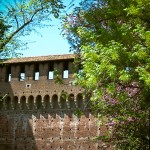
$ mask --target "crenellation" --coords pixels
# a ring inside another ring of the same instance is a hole
[[[11,77],[11,69],[10,65],[5,65],[7,66],[3,66],[2,71],[2,81],[4,82],[8,82],[9,81],[9,77]]]
[[[26,78],[27,76],[27,82],[29,80],[30,81],[34,80],[34,68],[35,64],[31,63],[30,63],[26,65],[25,70]]]
[[[44,63],[40,63],[39,65],[40,79],[41,80],[47,80],[48,79],[47,75],[48,77],[48,64],[47,64],[43,62]]]
[[[20,80],[20,75],[19,77],[20,70],[20,66],[15,64],[10,66],[11,68],[11,73],[10,71],[11,77],[10,83],[11,82],[15,82]]]

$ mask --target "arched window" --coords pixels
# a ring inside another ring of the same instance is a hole
[[[26,109],[26,97],[24,96],[23,95],[20,99],[21,110],[22,108],[23,110]]]
[[[81,109],[85,108],[84,107],[83,101],[83,97],[81,93],[80,92],[77,96],[77,107]]]
[[[30,110],[34,108],[34,98],[31,94],[28,98],[28,105]]]
[[[52,96],[52,104],[54,109],[58,109],[59,108],[58,101],[58,96],[56,94]]]
[[[14,110],[17,110],[19,108],[18,103],[18,97],[16,96],[14,96],[13,100],[13,104]]]
[[[76,106],[75,107],[74,95],[72,94],[70,94],[68,98],[69,106],[71,108],[75,108]]]
[[[62,109],[66,109],[67,107],[66,100],[66,96],[65,95],[61,95],[60,99],[61,107]]]
[[[11,99],[8,95],[5,99],[5,102],[6,110],[10,110],[11,108]]]
[[[45,109],[49,109],[50,107],[50,99],[49,95],[45,95],[44,98],[44,105]]]
[[[38,95],[36,98],[36,103],[37,109],[41,109],[42,107],[42,99],[41,95]]]

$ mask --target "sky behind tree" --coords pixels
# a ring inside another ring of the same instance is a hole
[[[22,55],[23,53],[22,57],[38,56],[49,55],[62,54],[66,54],[70,53],[69,51],[69,47],[70,47],[67,40],[61,35],[61,20],[56,19],[53,17],[51,18],[53,18],[51,22],[52,26],[50,27],[46,27],[41,29],[37,29],[38,33],[33,32],[28,36],[21,38],[21,39],[26,41],[27,43],[28,41],[28,49],[21,51]],[[75,4],[74,6],[76,6],[79,4],[80,0],[73,0],[75,1],[69,0],[63,0],[64,4],[67,6],[66,9],[67,13],[71,13],[73,7],[70,8],[70,3]]]

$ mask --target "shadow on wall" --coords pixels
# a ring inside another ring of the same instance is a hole
[[[90,109],[84,107],[83,97],[80,93],[76,95],[76,101],[73,93],[68,95],[67,99],[61,95],[59,99],[57,94],[52,95],[51,97],[47,94],[43,97],[40,95],[35,96],[31,95],[27,97],[24,95],[21,96],[19,100],[17,96],[7,96],[4,100],[0,102],[0,150],[39,150],[60,149],[62,148],[67,149],[69,148],[76,149],[79,147],[83,149],[91,148],[96,149],[95,144],[90,141],[90,137],[93,137],[97,135],[97,127],[96,125],[90,116]],[[81,116],[79,110],[82,110],[82,118],[80,119]]]
[[[33,128],[32,124],[33,120],[32,117],[32,113],[28,112],[24,104],[25,102],[23,97],[22,100],[21,106],[19,103],[18,99],[19,98],[12,95],[10,96],[6,96],[4,99],[0,100],[0,150],[35,150],[37,149],[33,132]],[[11,91],[11,87],[7,85],[7,89],[10,93]]]
[[[97,126],[96,118],[92,115],[90,111],[89,104],[86,100],[90,98],[83,98],[83,95],[81,94],[82,90],[72,85],[72,75],[74,74],[73,63],[73,58],[67,58],[67,56],[65,60],[55,60],[49,61],[50,57],[49,56],[47,62],[33,62],[14,63],[12,60],[10,64],[6,64],[6,66],[0,66],[0,93],[7,93],[7,97],[0,101],[0,150],[59,150],[61,149],[68,150],[66,149],[75,150],[79,149],[84,150],[90,149],[95,150],[99,148],[99,144],[92,141],[95,136],[99,135],[100,131]],[[54,75],[54,68],[58,68],[58,74],[64,81],[65,86],[55,85]],[[71,92],[65,95],[67,91]]]
[[[0,149],[3,150],[20,150],[31,149],[35,150],[36,148],[34,137],[32,130],[32,126],[30,124],[31,117],[28,113],[28,115],[20,114],[15,113],[10,111],[11,112],[0,113]]]

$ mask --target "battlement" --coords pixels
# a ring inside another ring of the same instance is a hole
[[[56,68],[64,80],[66,78],[70,78],[69,74],[70,75],[72,75],[74,72],[74,67],[73,63],[75,56],[76,55],[70,54],[67,55],[54,55],[48,56],[32,57],[20,58],[16,58],[5,60],[2,61],[0,65],[0,82],[7,81],[11,81],[11,79],[16,81],[32,80],[39,80],[39,78],[40,76],[42,80],[45,79],[53,79],[53,72]]]

